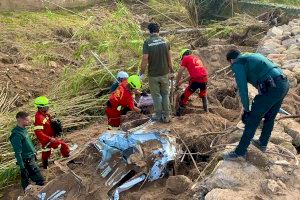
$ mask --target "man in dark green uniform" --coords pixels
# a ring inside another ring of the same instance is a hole
[[[143,47],[143,58],[141,66],[141,75],[142,77],[147,67],[148,67],[149,85],[154,104],[155,115],[153,117],[154,120],[161,121],[166,123],[170,121],[170,104],[169,95],[170,91],[169,82],[169,74],[174,72],[172,66],[170,50],[170,45],[166,40],[159,36],[159,25],[156,23],[150,23],[148,27],[150,34],[151,34],[149,38],[145,40]]]
[[[259,140],[253,140],[252,143],[263,152],[266,152],[267,145],[273,129],[275,118],[281,107],[283,100],[288,92],[289,88],[289,84],[287,78],[279,67],[267,58],[260,54],[254,53],[240,54],[239,50],[230,50],[227,54],[227,59],[231,64],[232,69],[234,73],[242,104],[243,104],[244,112],[242,116],[242,120],[245,125],[245,128],[241,139],[235,151],[230,152],[223,155],[224,160],[233,160],[245,157],[249,145],[255,134],[255,131],[263,118],[263,128]],[[247,83],[251,84],[258,89],[259,94],[255,96],[250,110]]]
[[[9,138],[13,148],[17,162],[17,165],[19,165],[21,173],[21,185],[24,190],[29,185],[29,181],[30,179],[36,183],[36,184],[41,186],[44,185],[44,179],[42,175],[41,174],[40,170],[35,161],[35,150],[31,140],[28,135],[27,129],[25,127],[30,125],[30,123],[29,114],[25,112],[19,112],[16,116],[17,121],[17,125],[12,131],[10,138]]]

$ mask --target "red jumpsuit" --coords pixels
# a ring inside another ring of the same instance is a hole
[[[119,127],[121,123],[121,118],[122,110],[126,109],[133,110],[135,106],[132,94],[127,88],[127,80],[124,80],[114,92],[110,95],[109,100],[107,104],[106,113],[108,120],[108,125],[112,126],[113,127]]]
[[[41,143],[42,147],[42,160],[48,160],[51,154],[51,148],[55,149],[60,147],[61,155],[64,157],[68,157],[70,152],[68,145],[63,141],[61,140],[55,139],[54,136],[55,136],[54,131],[51,125],[51,117],[49,113],[45,114],[39,111],[35,114],[34,131],[39,142]]]
[[[181,67],[185,68],[188,70],[190,77],[190,82],[184,93],[181,97],[180,102],[180,106],[184,106],[187,105],[190,96],[199,89],[200,89],[199,96],[201,98],[206,97],[207,93],[206,88],[207,90],[208,74],[207,69],[203,66],[202,61],[197,56],[193,55],[185,55],[181,62]]]

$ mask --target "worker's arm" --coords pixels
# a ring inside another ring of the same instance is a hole
[[[140,74],[144,74],[148,65],[148,61],[149,55],[147,54],[143,54],[143,56],[141,66]]]
[[[184,68],[180,68],[177,75],[176,84],[177,87],[180,86],[180,81],[183,74]]]
[[[37,118],[35,118],[34,128],[34,132],[39,142],[43,145],[44,145],[55,140],[55,139],[49,136],[44,132],[44,128],[43,121],[45,118],[39,117]]]
[[[234,73],[238,89],[239,89],[239,93],[240,95],[241,101],[243,105],[244,110],[248,112],[249,111],[249,98],[248,94],[247,77],[246,72],[244,66],[240,64],[235,64],[235,62],[232,66],[232,69]]]
[[[135,106],[132,110],[138,113],[141,113],[141,109]]]
[[[20,169],[24,169],[25,168],[24,163],[22,157],[22,139],[20,135],[16,134],[14,134],[11,138],[10,140],[14,151],[15,153],[15,157],[17,161],[18,166],[19,164]]]

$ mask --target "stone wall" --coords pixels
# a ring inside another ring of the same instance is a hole
[[[282,9],[287,15],[293,17],[297,17],[300,13],[300,8],[296,7],[283,5],[266,3],[260,3],[247,0],[241,0],[243,1],[238,1],[238,12],[244,12],[254,16],[256,16],[263,13],[276,8]]]
[[[45,7],[52,9],[56,9],[58,7],[50,3],[40,0],[0,0],[0,11],[6,11],[25,10],[37,10],[41,9]],[[49,1],[67,8],[82,7],[92,5],[101,1],[102,0],[49,0]]]

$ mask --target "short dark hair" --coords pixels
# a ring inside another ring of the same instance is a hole
[[[230,49],[232,50],[229,50],[226,56],[228,62],[229,61],[232,59],[235,59],[240,55],[240,51],[235,49]]]
[[[158,23],[152,22],[148,25],[148,29],[151,34],[154,33],[158,33],[160,29],[160,27]]]
[[[16,114],[16,119],[23,119],[29,116],[29,114],[27,112],[21,111]]]

